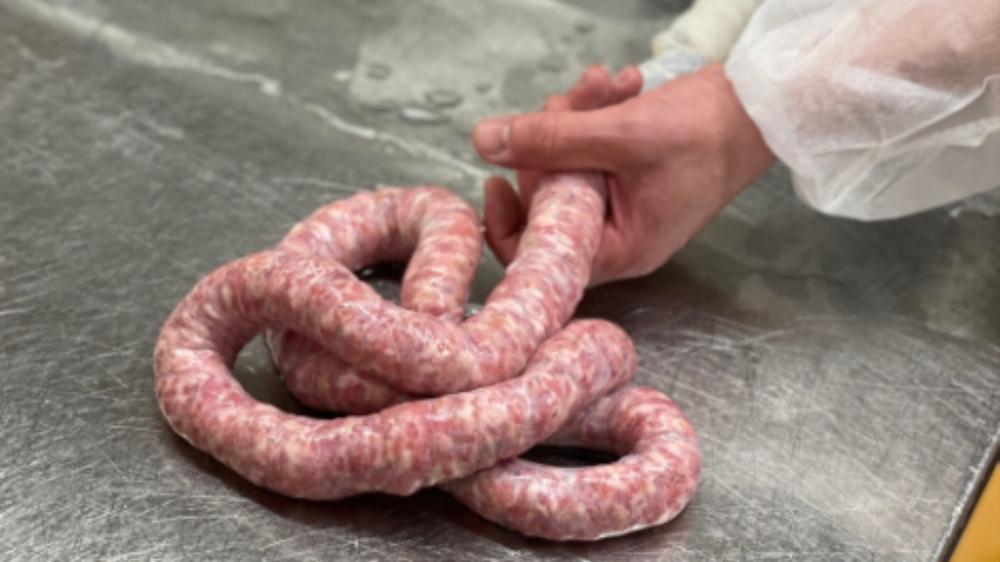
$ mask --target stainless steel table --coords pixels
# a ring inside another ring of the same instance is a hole
[[[430,489],[408,498],[369,496],[333,503],[295,502],[255,488],[172,435],[157,411],[152,389],[151,352],[161,321],[197,279],[221,263],[275,243],[292,223],[323,203],[377,184],[443,183],[480,204],[478,183],[489,171],[470,151],[467,132],[481,115],[535,107],[547,92],[566,87],[589,61],[615,65],[643,57],[646,39],[684,3],[504,1],[422,3],[300,0],[49,0],[0,0],[0,560],[136,559],[445,560],[473,559],[716,560],[927,560],[945,551],[997,449],[1000,428],[1000,196],[996,193],[903,220],[868,225],[818,216],[795,201],[785,169],[774,167],[667,266],[647,278],[593,290],[579,313],[618,321],[635,338],[641,354],[640,381],[668,392],[686,409],[703,439],[705,479],[690,508],[664,528],[595,544],[551,544],[522,538],[477,518],[444,494]],[[258,342],[242,354],[237,374],[254,395],[294,412],[300,409],[281,387]],[[496,282],[501,269],[490,260],[477,280],[477,300]]]

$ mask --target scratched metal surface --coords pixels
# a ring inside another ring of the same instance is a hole
[[[1000,197],[994,192],[961,205],[894,222],[867,225],[819,217],[794,200],[785,171],[775,167],[666,267],[646,279],[601,288],[588,295],[580,314],[610,318],[625,327],[640,346],[641,382],[664,389],[685,408],[703,438],[705,478],[693,503],[679,519],[660,529],[596,544],[550,544],[525,539],[484,522],[433,489],[408,498],[373,496],[332,503],[295,502],[254,488],[172,435],[158,414],[152,391],[151,355],[159,324],[198,277],[228,260],[273,244],[292,223],[320,204],[378,183],[443,182],[479,203],[477,183],[488,170],[470,155],[466,134],[477,116],[532,107],[549,91],[565,87],[588,61],[620,64],[642,56],[647,35],[668,20],[675,4],[632,1],[614,5],[492,0],[478,3],[96,0],[42,3],[0,0],[0,505],[0,559],[124,559],[455,560],[459,559],[722,560],[927,560],[944,548],[1000,435]],[[256,342],[242,355],[237,374],[255,395],[297,412]],[[465,101],[414,122],[400,117],[401,106],[419,106],[433,88],[449,88]],[[489,261],[476,284],[480,300],[500,273]]]

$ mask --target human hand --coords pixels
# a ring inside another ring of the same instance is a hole
[[[642,76],[631,66],[612,79],[605,69],[593,66],[566,95],[549,98],[544,112],[487,119],[477,125],[473,136],[476,149],[486,161],[518,170],[519,193],[502,177],[491,177],[484,183],[486,240],[500,260],[507,264],[513,259],[538,180],[545,173],[576,170],[597,170],[604,173],[608,187],[608,215],[592,274],[592,285],[646,274],[662,265],[746,186],[771,164],[774,158],[761,137],[760,132],[742,108],[720,65],[713,65],[640,94]]]

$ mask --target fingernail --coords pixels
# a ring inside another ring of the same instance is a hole
[[[500,156],[506,151],[509,140],[510,132],[510,118],[492,118],[482,122],[477,128],[476,133],[476,138],[478,146],[483,153],[493,156]]]

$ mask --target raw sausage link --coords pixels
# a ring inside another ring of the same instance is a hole
[[[677,406],[667,397],[650,388],[629,386],[599,400],[548,440],[549,444],[578,446],[623,455],[616,463],[582,468],[564,468],[542,465],[522,459],[511,459],[468,477],[443,484],[458,499],[486,518],[525,534],[556,540],[591,540],[619,535],[666,522],[676,516],[688,503],[695,491],[700,473],[700,454],[693,429]]]
[[[331,354],[278,333],[269,336],[279,369],[290,376],[292,392],[309,404],[352,413],[367,413],[406,398],[389,389],[417,395],[437,395],[475,388],[509,378],[521,372],[534,349],[569,319],[589,279],[591,261],[599,243],[604,214],[603,187],[593,176],[566,175],[558,177],[537,194],[516,258],[479,313],[452,333],[466,338],[459,351],[464,356],[447,365],[429,363],[414,366],[411,357],[371,350],[376,360],[372,372],[360,373],[345,366],[365,364],[357,348]],[[403,280],[403,306],[451,320],[460,318],[481,250],[477,219],[470,207],[452,194],[439,190],[387,190],[363,195],[323,208],[295,227],[278,248],[337,261],[355,270],[388,259],[392,246],[416,250]],[[430,277],[457,297],[445,306],[436,306],[437,291],[426,297],[411,286]],[[360,317],[355,327],[365,331],[394,321],[380,312]],[[301,355],[323,354],[323,358],[305,357],[286,359],[280,350],[293,345]],[[321,387],[350,390],[347,394],[320,394],[307,391]],[[375,378],[389,386],[387,390],[369,382]],[[421,236],[423,230],[433,230],[437,236]],[[477,240],[474,246],[465,241],[471,236]],[[399,328],[414,334],[412,325]],[[380,239],[392,240],[392,244],[379,243]],[[368,397],[382,398],[367,404]],[[441,256],[436,262],[426,256]]]
[[[485,517],[526,534],[561,540],[590,540],[659,524],[673,517],[689,501],[698,479],[700,459],[691,426],[669,399],[652,390],[625,386],[636,368],[633,344],[620,329],[601,321],[576,321],[563,328],[581,297],[600,238],[604,215],[604,187],[595,175],[564,175],[547,178],[538,192],[516,258],[480,313],[460,323],[481,248],[478,218],[466,203],[441,188],[387,189],[359,195],[322,208],[293,229],[276,249],[229,263],[207,276],[180,302],[162,330],[155,354],[156,390],[161,410],[174,430],[251,481],[289,496],[330,500],[373,490],[404,495],[439,482]],[[247,340],[264,330],[277,364],[292,392],[309,407],[370,414],[325,421],[288,414],[250,398],[229,372],[237,354]],[[548,438],[626,455],[613,464],[575,470],[544,467],[514,457]],[[350,272],[383,261],[401,261],[412,255],[403,282],[401,307],[385,301]]]
[[[304,294],[335,281],[336,274],[316,265],[307,277],[294,272],[312,265],[300,258],[288,259],[288,255],[265,253],[242,259],[208,276],[168,323],[168,334],[156,351],[157,393],[161,407],[174,430],[254,483],[293,497],[330,500],[373,490],[406,495],[426,486],[467,475],[516,455],[542,441],[593,400],[629,379],[634,363],[634,351],[626,335],[611,324],[598,321],[575,322],[540,347],[533,362],[522,376],[477,390],[398,405],[375,414],[322,421],[289,414],[250,398],[229,372],[232,358],[246,338],[268,325],[296,329],[325,342],[324,333],[331,329],[320,308],[309,306],[290,314],[263,304],[287,289],[286,280],[302,281],[301,290]],[[204,302],[218,302],[220,306],[211,312]],[[227,337],[238,332],[243,338]]]
[[[415,189],[389,188],[339,201],[323,207],[295,226],[280,244],[279,249],[338,262],[353,270],[389,261],[402,261],[412,252],[403,282],[402,305],[454,323],[462,319],[465,305],[482,249],[478,216],[466,202],[444,189],[428,187]],[[316,343],[292,331],[270,331],[265,334],[276,364],[292,394],[303,403],[316,409],[350,413],[370,413],[414,398],[411,394],[395,390],[370,374],[365,374]]]

